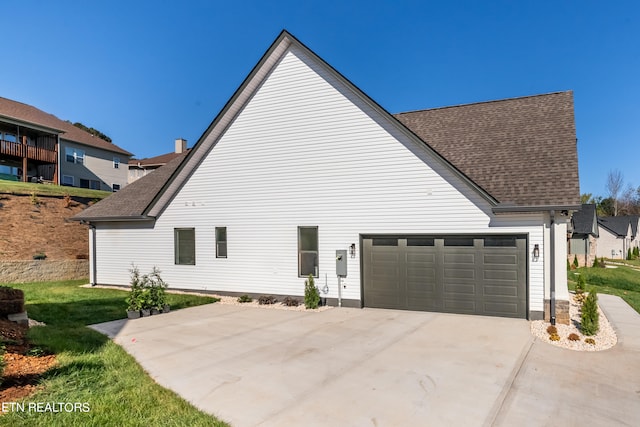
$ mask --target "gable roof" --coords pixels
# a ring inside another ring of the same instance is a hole
[[[130,159],[128,163],[129,165],[152,166],[159,166],[164,165],[174,159],[178,157],[182,156],[183,153],[170,152],[157,156],[149,158],[139,159]],[[187,152],[191,149],[187,149],[186,152]]]
[[[60,134],[61,139],[109,151],[127,156],[131,156],[133,154],[113,144],[103,140],[79,128],[68,122],[61,120],[55,116],[30,105],[0,97],[0,120],[7,119],[20,125],[27,127],[31,126],[43,128],[54,133]]]
[[[395,117],[475,182],[502,203],[523,206],[556,205],[579,205],[579,181],[572,91],[562,92],[396,114]]]
[[[552,120],[551,116],[538,113],[540,120],[549,119],[548,128],[563,124],[562,138],[553,138],[553,132],[544,133],[541,139],[545,142],[549,139],[562,147],[560,155],[566,152],[569,162],[567,176],[555,177],[567,183],[549,197],[542,197],[543,190],[532,190],[539,185],[527,179],[518,179],[518,188],[508,180],[516,175],[501,179],[502,185],[492,185],[492,173],[504,173],[490,168],[472,176],[474,162],[465,161],[468,156],[464,148],[446,150],[446,140],[459,145],[465,142],[468,151],[473,141],[484,146],[476,150],[485,153],[483,159],[490,160],[492,150],[522,149],[526,153],[530,152],[527,144],[518,144],[510,141],[517,135],[517,142],[540,143],[539,139],[525,138],[514,129],[507,137],[501,138],[502,143],[494,144],[481,137],[481,131],[475,131],[478,122],[483,124],[479,127],[495,136],[500,136],[500,131],[493,129],[509,122],[509,106],[515,106],[518,110],[519,123],[524,124],[527,108],[532,102],[522,101],[483,103],[451,108],[443,114],[444,109],[437,109],[440,120],[441,144],[430,145],[426,132],[429,128],[428,122],[438,121],[436,116],[426,112],[433,110],[401,114],[394,117],[289,33],[284,30],[278,37],[180,164],[164,175],[168,178],[142,214],[152,218],[158,217],[187,180],[213,148],[219,139],[287,51],[293,46],[300,49],[338,80],[375,111],[388,119],[389,123],[415,143],[431,153],[434,159],[450,170],[472,189],[494,206],[501,202],[519,205],[524,208],[569,205],[577,210],[579,197],[572,97],[570,91],[557,96],[540,97],[546,100],[554,100],[552,114],[561,114],[564,120]],[[122,197],[135,197],[134,193],[121,191],[102,201],[105,217],[120,217],[116,209]],[[545,161],[556,164],[550,157],[557,155],[547,155],[535,163],[539,169],[546,170]],[[451,120],[459,114],[450,114],[459,108],[462,116],[476,119],[458,122]],[[539,126],[530,126],[525,134],[544,131],[544,124],[540,122]],[[538,108],[543,111],[550,108],[544,100]],[[463,138],[464,133],[475,132],[474,138]],[[491,119],[492,110],[503,116]],[[520,197],[508,197],[511,189]],[[533,192],[536,197],[527,197],[526,192]],[[543,154],[543,150],[535,149],[535,154]],[[508,155],[492,153],[505,159]],[[453,157],[451,161],[445,156],[445,152]],[[452,126],[452,130],[446,130],[445,125]],[[499,106],[492,109],[489,104]],[[549,148],[551,144],[547,143],[544,147]],[[107,207],[112,204],[113,210]],[[444,120],[447,115],[451,118]]]
[[[145,215],[146,210],[177,168],[184,160],[187,153],[181,153],[165,165],[153,171],[131,183],[97,203],[87,208],[73,217],[74,220],[94,221],[99,220],[107,221],[128,220],[139,220],[152,219]]]
[[[625,237],[629,232],[629,228],[631,225],[631,217],[627,216],[615,216],[613,217],[604,217],[598,218],[598,225],[603,227],[613,233],[619,237]]]
[[[582,204],[581,209],[573,213],[572,218],[573,234],[579,234],[586,235],[590,234],[597,237],[598,235],[597,217],[596,204]]]

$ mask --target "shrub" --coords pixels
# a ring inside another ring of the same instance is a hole
[[[585,341],[585,343],[592,344],[590,345],[595,345],[596,343],[594,339],[592,338],[586,338]]]
[[[30,196],[30,200],[31,204],[35,206],[39,206],[40,202],[40,201],[38,197],[35,192],[31,192]]]
[[[566,262],[567,264],[566,269],[569,270],[571,270],[571,265],[569,261],[569,260],[568,258]]]
[[[568,336],[568,340],[573,341],[579,341],[580,339],[580,338],[577,334],[573,333],[572,333]]]
[[[558,331],[557,330],[556,326],[550,325],[547,329],[547,333],[549,333],[551,335],[557,334]]]
[[[594,268],[599,267],[598,257],[594,257],[594,260],[592,266]]]
[[[316,309],[320,301],[320,297],[319,292],[317,288],[314,283],[314,279],[312,274],[310,274],[308,280],[305,281],[305,292],[304,301],[306,309]]]
[[[549,337],[550,340],[553,341],[558,341],[560,340],[560,336],[557,334],[551,334]]]
[[[575,287],[575,300],[580,303],[584,303],[584,293],[586,282],[586,281],[583,275],[582,274],[578,276]]]
[[[285,306],[292,307],[296,307],[299,305],[299,301],[296,299],[288,296],[284,298],[282,302]]]
[[[573,266],[574,268],[578,268],[579,267],[579,263],[577,257],[577,255],[574,255]]]
[[[597,302],[597,295],[595,291],[591,290],[583,303],[581,313],[581,329],[583,334],[588,336],[595,335],[599,329],[599,316]]]
[[[277,301],[275,297],[271,296],[263,296],[265,295],[258,297],[258,301],[259,305],[271,305],[276,303]]]
[[[69,194],[67,193],[65,193],[63,197],[63,207],[65,208],[69,208],[71,205],[71,198]]]
[[[640,257],[640,248],[638,247],[634,247],[633,252],[634,257],[636,258]]]
[[[240,303],[249,303],[253,301],[253,299],[246,294],[239,296],[237,300]]]
[[[33,259],[36,260],[43,260],[47,258],[46,254],[42,252],[40,252],[38,253],[33,255]]]
[[[627,254],[627,258],[625,259],[629,260],[632,260],[632,257],[631,248],[628,248]]]
[[[160,276],[161,271],[154,266],[151,273],[147,274],[141,276],[139,270],[136,266],[132,265],[130,270],[131,278],[131,288],[126,300],[129,311],[134,311],[142,309],[162,309],[166,303],[166,289],[168,285]]]

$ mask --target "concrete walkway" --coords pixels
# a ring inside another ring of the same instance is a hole
[[[601,306],[617,330],[620,342],[613,349],[597,353],[582,353],[560,349],[534,339],[529,331],[529,323],[522,320],[375,309],[334,309],[318,313],[287,311],[214,304],[131,321],[124,320],[95,325],[95,329],[107,334],[134,356],[158,383],[175,391],[197,407],[237,426],[296,426],[300,425],[381,426],[463,425],[467,426],[614,425],[638,425],[640,421],[640,316],[618,297],[599,295]]]

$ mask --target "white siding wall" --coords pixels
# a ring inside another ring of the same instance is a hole
[[[326,275],[331,297],[337,297],[335,269],[335,250],[357,244],[356,257],[348,260],[349,275],[344,282],[343,298],[360,300],[360,235],[383,233],[529,233],[532,253],[534,243],[540,244],[541,256],[538,262],[530,262],[530,310],[542,310],[544,274],[543,215],[492,215],[488,204],[427,152],[394,128],[322,68],[314,64],[298,50],[288,52],[157,221],[154,229],[138,229],[126,224],[100,225],[98,231],[98,282],[126,284],[131,261],[145,272],[158,265],[165,279],[174,287],[229,291],[302,295],[304,279],[298,277],[297,226],[319,226],[319,287],[324,286]],[[196,227],[196,266],[174,265],[173,230],[177,227]],[[228,259],[215,258],[214,227],[227,227]]]
[[[597,246],[597,257],[614,258],[622,258],[626,257],[626,253],[624,251],[624,238],[619,238],[614,234],[608,230],[600,226],[599,230],[599,234]],[[611,251],[615,251],[613,255]]]

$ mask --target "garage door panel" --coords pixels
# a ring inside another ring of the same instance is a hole
[[[365,306],[374,307],[513,317],[526,318],[527,281],[526,276],[526,236],[411,236],[403,237],[363,238],[363,297]]]

